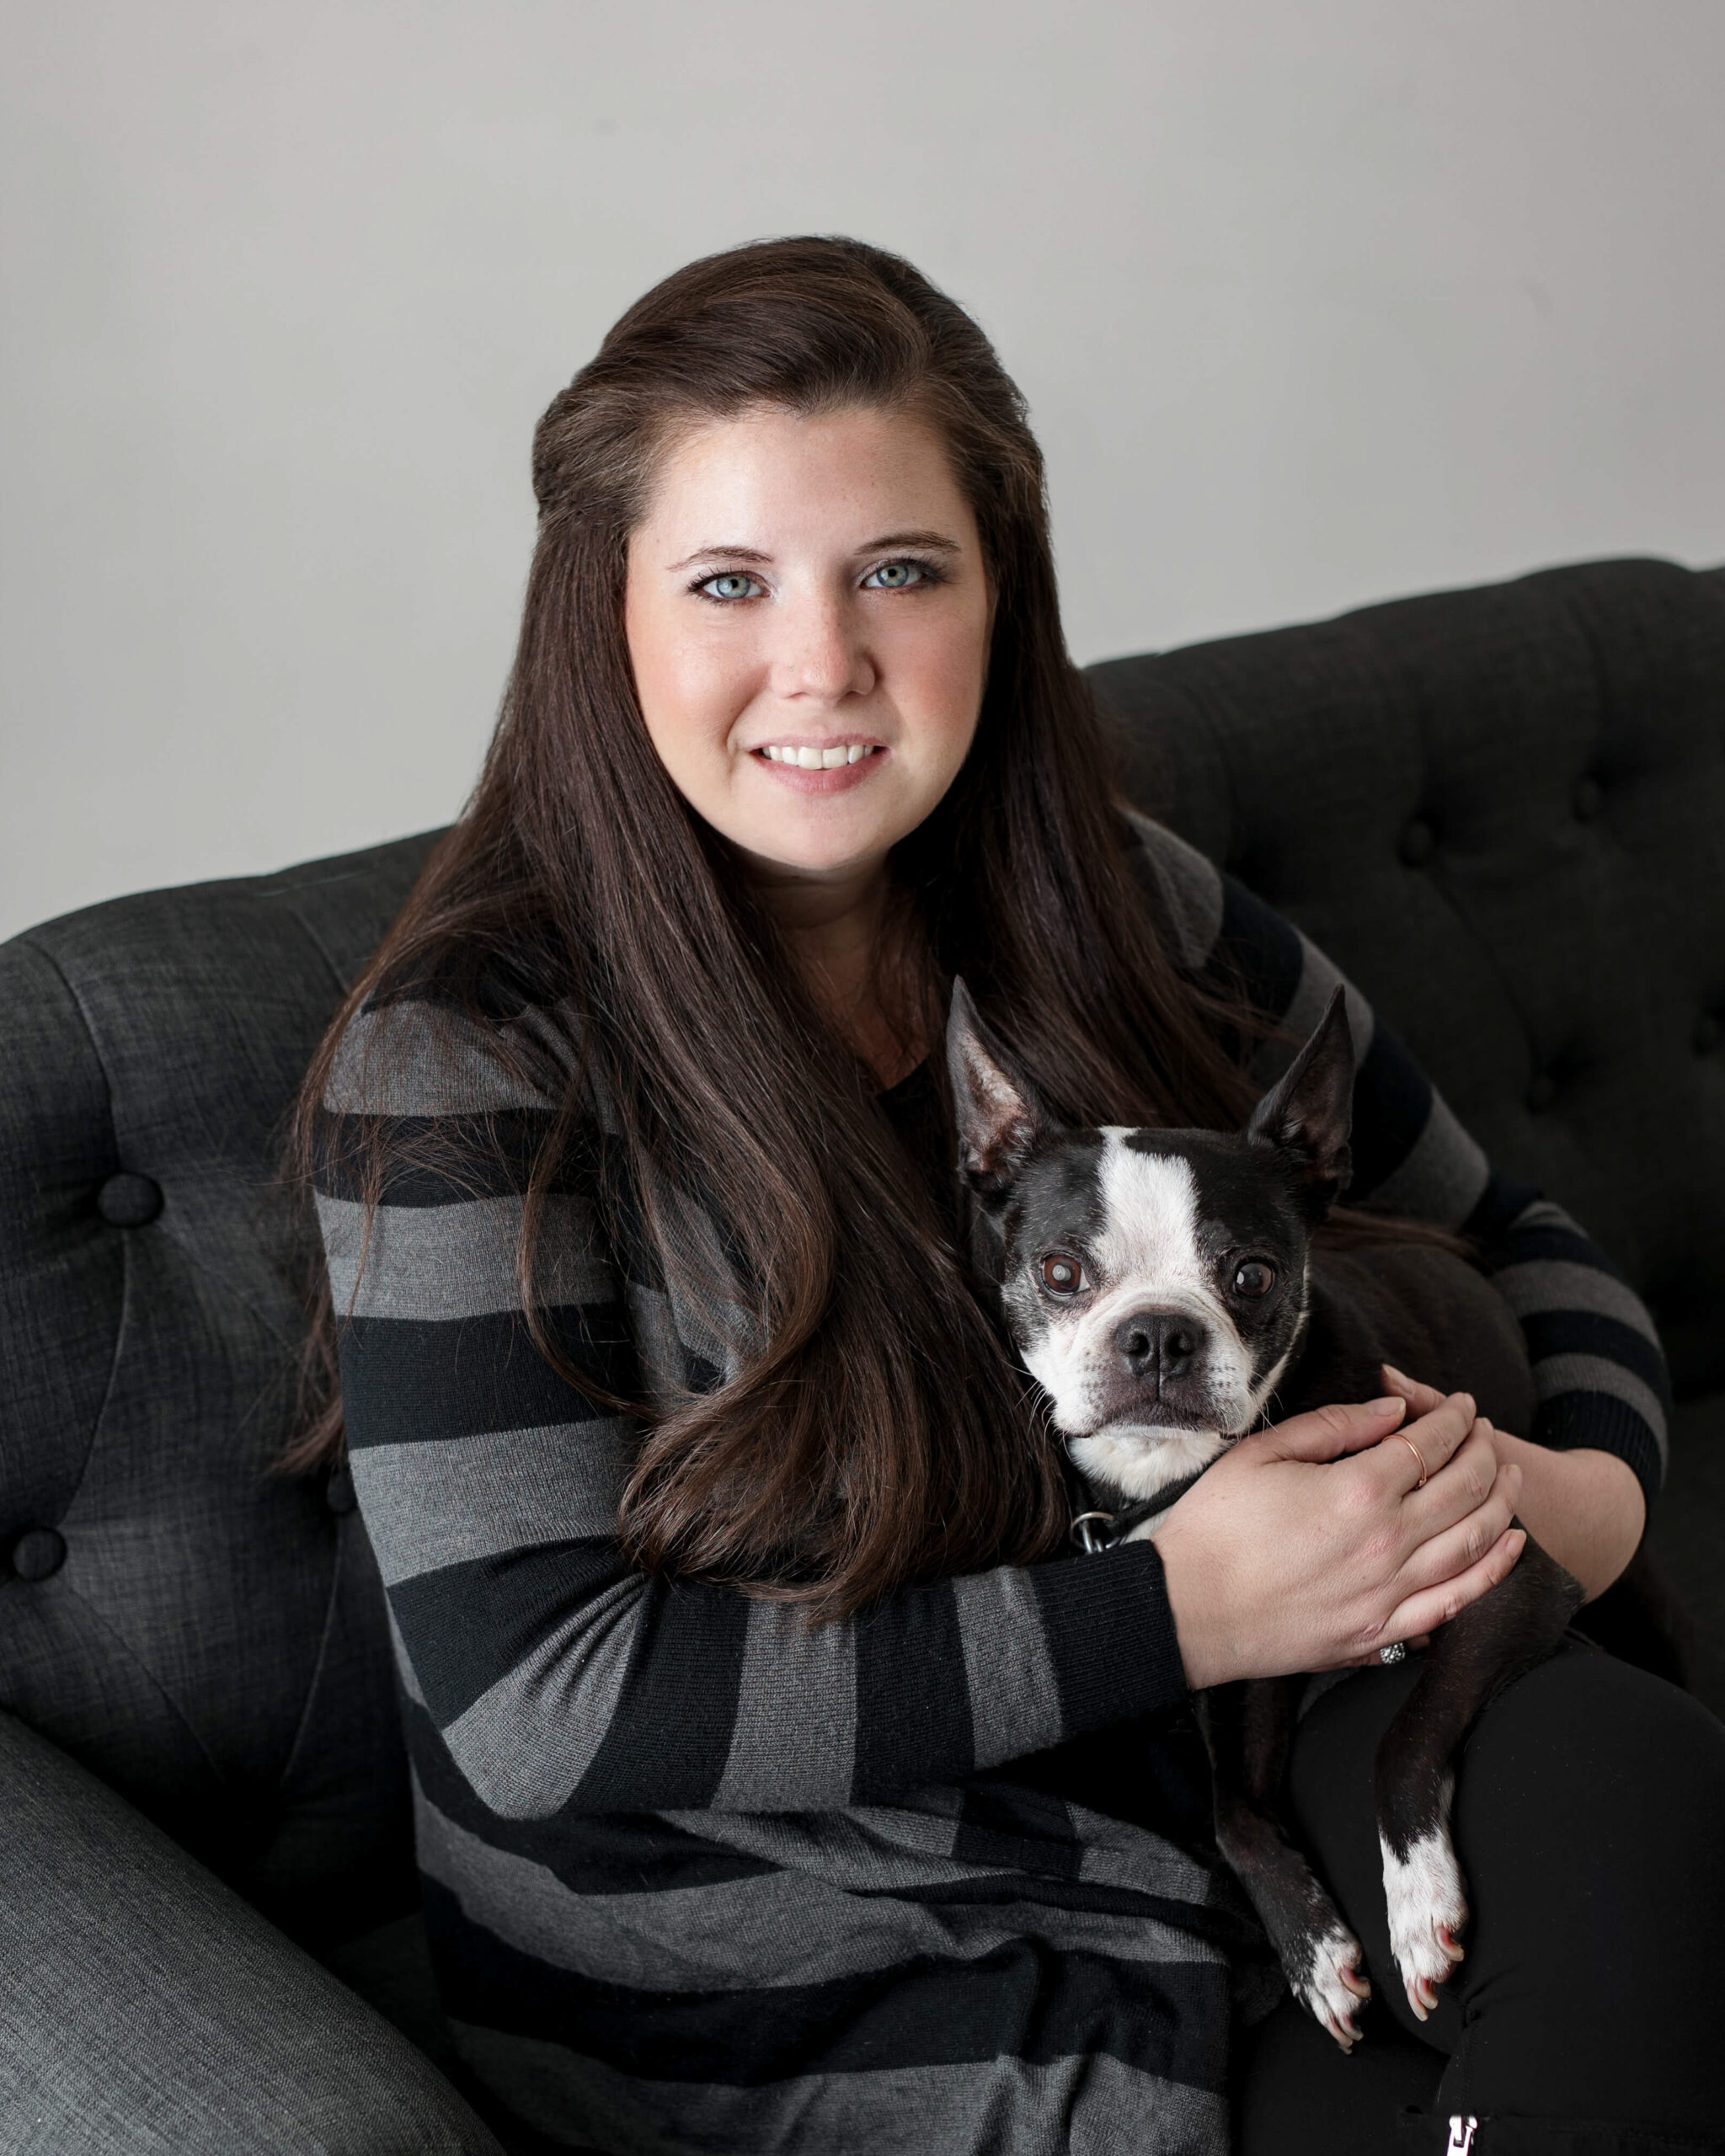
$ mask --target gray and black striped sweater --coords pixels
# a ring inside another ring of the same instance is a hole
[[[1268,1980],[1227,1881],[1151,1824],[1054,1792],[1012,1763],[1115,1724],[1150,1780],[1186,1696],[1157,1552],[1151,1544],[901,1590],[857,1619],[812,1630],[784,1608],[701,1584],[665,1585],[632,1572],[617,1541],[617,1506],[634,1433],[552,1372],[525,1331],[515,1262],[526,1169],[572,1078],[574,1049],[554,1011],[523,1009],[505,1027],[526,1081],[505,1072],[494,1034],[422,995],[370,1006],[345,1034],[326,1100],[319,1214],[342,1334],[341,1378],[355,1486],[388,1593],[404,1698],[427,1919],[444,2003],[466,2059],[505,2108],[555,2139],[614,2151],[888,2152],[1225,2151],[1230,2009]],[[1401,1046],[1350,989],[1357,1056],[1354,1201],[1471,1231],[1526,1334],[1540,1401],[1535,1438],[1616,1451],[1653,1491],[1665,1453],[1666,1374],[1648,1314],[1601,1254],[1557,1207],[1497,1175]],[[549,1320],[565,1350],[653,1402],[721,1377],[734,1350],[710,1336],[577,1187],[554,1196]],[[1147,894],[1178,962],[1196,976],[1225,963],[1296,1040],[1314,1023],[1338,974],[1295,930],[1162,828],[1137,819]],[[368,1236],[349,1141],[381,1117],[401,1143]],[[433,1127],[465,1160],[459,1171],[413,1166],[414,1139]]]

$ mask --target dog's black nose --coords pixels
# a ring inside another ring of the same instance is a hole
[[[1131,1315],[1117,1327],[1114,1342],[1122,1361],[1133,1376],[1142,1379],[1156,1374],[1159,1381],[1179,1375],[1188,1369],[1198,1352],[1202,1337],[1200,1327],[1188,1316],[1147,1310]]]

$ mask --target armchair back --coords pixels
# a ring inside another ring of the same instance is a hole
[[[288,1433],[298,1321],[269,1187],[284,1115],[328,1017],[405,897],[435,833],[274,875],[136,895],[31,929],[0,949],[7,1038],[0,1121],[0,1704],[93,1769],[302,1941],[316,1948],[379,1924],[413,1899],[406,1790],[381,1588],[344,1478],[289,1481],[266,1471]],[[1667,1330],[1681,1390],[1725,1385],[1725,574],[1626,561],[1583,566],[1093,669],[1133,794],[1295,919],[1356,976],[1493,1155],[1570,1205],[1622,1263]]]

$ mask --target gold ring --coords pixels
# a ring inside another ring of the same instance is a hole
[[[1415,1491],[1423,1487],[1429,1478],[1426,1465],[1418,1447],[1410,1438],[1401,1433],[1394,1433],[1393,1436],[1407,1446],[1413,1453],[1419,1469],[1418,1479],[1414,1486]]]

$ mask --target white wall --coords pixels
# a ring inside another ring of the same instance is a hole
[[[1713,0],[5,0],[0,180],[6,230],[0,931],[140,885],[259,869],[419,829],[452,814],[473,776],[505,670],[532,526],[526,457],[532,420],[626,302],[682,259],[743,237],[799,229],[850,231],[900,249],[975,309],[1028,393],[1051,462],[1070,635],[1083,658],[1309,616],[1375,598],[1616,551],[1725,559],[1725,8]]]

